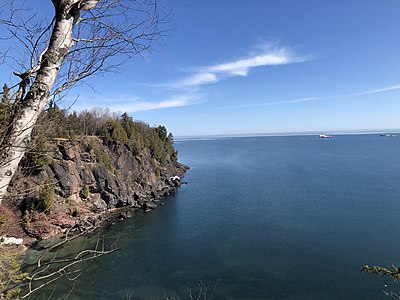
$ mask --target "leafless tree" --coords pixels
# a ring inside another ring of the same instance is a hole
[[[4,199],[7,188],[28,146],[32,129],[42,111],[59,95],[93,75],[113,70],[125,60],[135,55],[143,55],[150,51],[152,45],[168,32],[161,29],[163,24],[167,22],[166,17],[160,17],[157,0],[51,0],[55,11],[51,20],[25,7],[29,1],[17,0],[7,0],[0,8],[0,24],[3,32],[7,31],[8,35],[0,38],[8,40],[10,47],[2,50],[0,57],[19,69],[12,71],[17,78],[13,117],[4,135],[0,141],[0,203]],[[17,2],[22,4],[18,7]]]
[[[380,277],[385,277],[385,276],[398,283],[400,280],[400,268],[393,265],[389,268],[380,266],[374,266],[364,265],[361,269],[362,272],[378,275],[382,276]],[[394,299],[400,300],[400,293],[392,291],[390,291],[382,290],[383,294]],[[386,283],[384,287],[387,287]]]
[[[42,289],[49,286],[62,279],[72,282],[72,287],[65,296],[64,299],[68,298],[73,289],[76,279],[81,276],[89,265],[97,259],[105,255],[118,251],[122,247],[118,243],[118,239],[107,247],[104,238],[98,236],[94,245],[86,249],[86,244],[83,244],[82,250],[78,253],[61,256],[59,252],[63,245],[70,242],[73,239],[81,235],[81,233],[70,238],[67,233],[64,240],[48,249],[47,256],[41,255],[27,276],[16,284],[9,284],[4,290],[0,290],[0,298],[10,290],[20,289],[20,299],[30,299],[33,295],[37,295]],[[54,287],[52,293],[56,292]],[[49,300],[52,297],[50,294]]]

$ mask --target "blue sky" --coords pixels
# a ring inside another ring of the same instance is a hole
[[[155,46],[151,56],[144,58],[137,57],[127,63],[120,72],[92,78],[87,82],[95,88],[95,92],[85,86],[79,87],[68,95],[65,105],[79,95],[75,108],[108,107],[115,111],[128,112],[136,119],[145,121],[151,125],[163,124],[176,136],[185,136],[219,134],[240,134],[355,131],[399,129],[400,91],[400,2],[396,0],[354,0],[350,1],[292,0],[210,1],[169,0],[162,2],[165,7],[173,10],[171,26],[175,27],[170,38],[164,39],[163,43]],[[39,6],[48,6],[50,1],[40,0]]]

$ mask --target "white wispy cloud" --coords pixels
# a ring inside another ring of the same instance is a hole
[[[217,77],[215,74],[208,72],[204,72],[202,73],[194,74],[194,75],[184,78],[178,81],[172,82],[165,85],[165,86],[173,88],[182,88],[196,86],[213,83],[218,81]]]
[[[280,49],[243,59],[238,60],[231,62],[208,67],[205,69],[209,72],[212,72],[226,74],[234,76],[247,76],[250,69],[255,67],[268,66],[280,65],[298,62],[300,58],[296,58],[287,51],[285,48]]]
[[[307,61],[310,58],[297,56],[287,48],[281,47],[280,48],[274,47],[265,47],[261,52],[253,53],[246,57],[224,63],[194,68],[193,69],[193,74],[175,81],[169,82],[161,85],[161,86],[171,88],[196,88],[202,85],[215,83],[225,78],[237,76],[247,76],[252,68],[290,64]]]
[[[105,98],[101,101],[97,96],[97,103],[94,105],[100,107],[107,103],[106,107],[115,112],[125,112],[132,113],[139,112],[162,109],[181,107],[185,106],[192,105],[201,101],[201,97],[198,95],[175,95],[165,100],[159,101],[147,101],[142,99],[138,97],[134,97],[117,99],[114,97]],[[87,102],[91,104],[86,106],[87,105],[82,104],[78,106],[78,110],[81,110],[93,107],[93,102]],[[113,104],[110,104],[110,99],[114,99]]]
[[[324,97],[302,97],[304,98],[299,98],[287,100],[279,101],[268,102],[258,103],[245,104],[233,106],[223,107],[224,109],[227,108],[232,109],[243,108],[260,107],[276,105],[288,104],[301,103],[307,102],[320,100],[326,98]]]
[[[354,96],[359,96],[373,94],[385,92],[393,90],[397,90],[400,89],[400,84],[396,84],[398,85],[395,85],[383,88],[372,90],[367,91],[354,94]]]
[[[322,97],[303,97],[305,98],[301,98],[289,100],[278,102],[272,102],[268,103],[268,105],[283,104],[297,103],[301,103],[306,102],[320,100],[324,98]]]

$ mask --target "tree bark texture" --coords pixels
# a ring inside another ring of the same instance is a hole
[[[53,0],[55,11],[55,23],[47,49],[39,63],[37,74],[32,84],[21,102],[16,104],[17,106],[15,117],[9,129],[7,136],[2,142],[1,149],[3,149],[0,159],[0,205],[6,194],[7,188],[28,146],[32,130],[40,114],[44,109],[48,101],[49,96],[62,64],[73,44],[72,35],[74,26],[79,21],[79,12],[83,3],[88,1],[76,0]],[[95,6],[98,1],[90,1]]]

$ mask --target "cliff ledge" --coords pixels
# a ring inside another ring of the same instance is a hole
[[[87,136],[73,141],[62,139],[55,139],[48,143],[47,162],[40,170],[30,170],[23,161],[9,188],[9,195],[0,209],[0,214],[6,217],[9,224],[6,234],[10,236],[23,237],[28,244],[36,240],[46,239],[59,234],[74,230],[81,231],[95,227],[102,221],[107,213],[118,208],[131,207],[148,211],[155,208],[162,197],[175,193],[176,189],[181,183],[181,178],[189,168],[168,155],[163,163],[155,159],[147,148],[136,154],[123,143],[116,141],[104,143],[100,137],[92,136]]]

